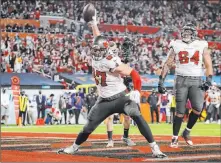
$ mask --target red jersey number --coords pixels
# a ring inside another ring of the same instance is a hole
[[[180,51],[178,54],[180,63],[182,64],[186,64],[190,62],[194,62],[194,64],[198,65],[199,61],[199,51],[196,51],[192,57],[190,58],[188,57],[189,53],[186,51]]]
[[[99,85],[99,83],[102,87],[107,86],[106,79],[106,72],[101,72],[97,70],[95,71],[94,69],[94,72],[93,72],[96,84],[97,85]]]

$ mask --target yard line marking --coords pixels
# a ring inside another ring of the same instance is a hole
[[[22,136],[18,137],[17,136],[15,137],[8,137],[10,138],[6,137],[1,138],[1,141],[5,142],[16,141],[23,141],[23,139],[30,140],[43,140],[52,139],[56,140],[54,139],[67,140],[73,140],[77,139],[75,137],[71,138],[61,137],[27,137],[23,136],[22,138]],[[86,141],[91,142],[95,144],[103,143],[107,142],[107,139],[106,138],[98,139],[92,138],[90,138]],[[206,146],[210,145],[213,146],[217,145],[221,145],[221,143],[209,143],[207,144],[197,144],[193,145],[193,147],[196,146]],[[164,140],[160,139],[162,140],[157,140],[157,142],[170,142],[170,140],[166,140],[166,139]],[[114,142],[119,143],[123,141],[120,139],[114,139]],[[145,142],[147,141],[143,138],[138,140],[140,141],[138,142]],[[181,147],[186,146],[186,144],[182,145],[178,145]],[[184,141],[180,141],[178,142],[185,143],[185,141]],[[132,138],[133,140],[133,137]],[[136,143],[136,140],[135,141]]]
[[[47,143],[43,144],[44,143],[40,144],[14,144],[10,145],[12,144],[8,145],[9,144],[5,145],[1,145],[1,147],[15,147],[28,146],[49,146],[52,144],[45,144]]]
[[[191,160],[198,159],[213,158],[218,158],[216,157],[220,158],[220,155],[205,155],[195,156],[187,155],[189,156],[174,157],[162,159],[146,159],[141,161],[161,161],[165,162],[163,161],[174,160]]]
[[[196,147],[205,146],[214,146],[221,145],[221,143],[210,143],[206,144],[197,144],[193,145],[193,147],[198,146]],[[185,146],[189,146],[187,145],[180,145],[177,147],[183,146],[181,147]]]

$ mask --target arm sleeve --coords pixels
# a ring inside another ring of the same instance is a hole
[[[132,77],[133,84],[134,90],[138,90],[140,93],[141,89],[141,86],[142,88],[141,83],[141,78],[137,71],[135,71],[134,68],[131,72],[130,76]]]

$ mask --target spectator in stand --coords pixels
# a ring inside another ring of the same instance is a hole
[[[65,89],[68,89],[68,85],[66,81],[63,80],[65,79],[61,79],[61,84],[63,85]]]
[[[36,8],[35,15],[35,19],[38,20],[40,19],[40,12],[39,8]]]
[[[76,84],[73,80],[69,88],[70,89],[75,90],[77,85]]]
[[[218,5],[210,4],[207,1],[203,2],[179,1],[175,2],[165,1],[136,1],[127,1],[123,3],[120,1],[109,1],[105,4],[98,1],[93,1],[98,11],[99,20],[105,23],[113,24],[113,22],[127,24],[161,26],[162,30],[155,35],[148,35],[147,38],[152,39],[148,44],[148,48],[140,41],[138,33],[131,32],[127,29],[126,35],[132,38],[132,42],[134,42],[136,47],[131,56],[131,65],[142,74],[158,74],[166,57],[168,41],[175,37],[170,33],[170,29],[174,31],[183,26],[183,22],[187,20],[195,22],[199,28],[212,29],[220,30],[221,13]],[[91,66],[88,62],[88,54],[90,54],[89,45],[81,42],[70,35],[63,38],[57,36],[49,37],[49,34],[55,27],[48,27],[42,31],[47,34],[33,39],[29,37],[24,39],[18,38],[9,39],[9,37],[3,38],[1,45],[3,53],[8,53],[0,68],[5,72],[28,72],[39,71],[45,74],[53,77],[53,75],[61,72],[74,73],[91,73]],[[45,0],[37,1],[15,1],[11,2],[7,0],[2,0],[2,10],[1,14],[6,18],[17,18],[21,19],[26,18],[30,19],[38,18],[39,14],[63,15],[81,21],[82,19],[82,10],[87,1],[56,1],[52,3]],[[25,32],[33,32],[36,28],[29,24],[22,26],[18,24],[5,24],[8,32],[22,32],[24,27]],[[213,62],[215,74],[220,75],[221,71],[220,57],[221,51],[213,50],[211,55],[214,56]],[[112,30],[111,32],[104,32],[104,34],[113,37],[117,37],[121,36],[121,32]],[[214,34],[214,36],[206,36],[205,39],[210,40],[221,40],[220,34]],[[59,24],[58,29],[59,33],[63,33],[65,24]],[[78,26],[76,20],[72,25]],[[169,73],[174,75],[174,69]],[[76,6],[79,10],[73,10]],[[157,37],[162,34],[162,37]],[[140,37],[145,37],[145,33],[144,35]],[[142,12],[140,9],[142,6]],[[73,51],[69,49],[74,49]]]

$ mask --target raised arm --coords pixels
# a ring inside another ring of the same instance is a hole
[[[96,11],[95,9],[95,14],[92,18],[93,20],[89,22],[88,21],[88,26],[92,28],[93,36],[96,37],[101,35],[101,34],[98,28],[97,24]]]

